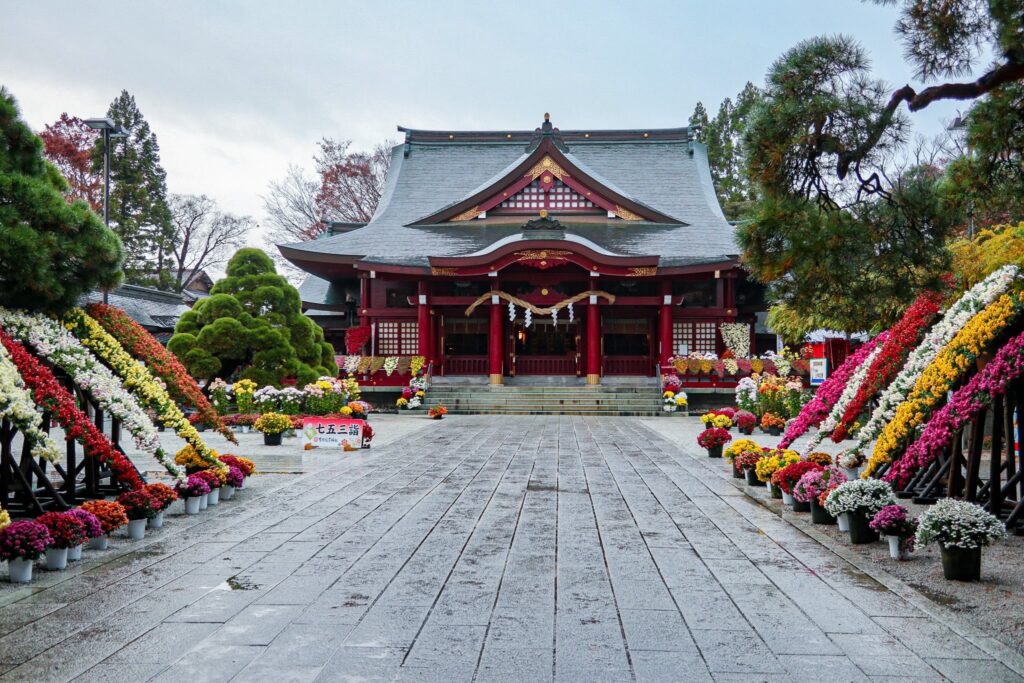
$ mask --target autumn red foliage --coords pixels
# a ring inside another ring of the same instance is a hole
[[[81,199],[89,203],[93,210],[99,212],[102,207],[102,196],[103,182],[102,175],[93,169],[92,158],[93,149],[97,134],[84,123],[82,119],[63,113],[57,121],[46,126],[39,136],[44,142],[44,157],[54,164],[70,185],[67,194],[69,200]]]

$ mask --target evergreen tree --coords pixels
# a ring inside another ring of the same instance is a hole
[[[322,328],[301,312],[301,301],[297,290],[278,274],[271,258],[259,249],[246,248],[238,251],[228,263],[227,276],[215,284],[209,297],[198,302],[194,308],[181,316],[168,348],[179,357],[191,374],[200,378],[229,377],[240,369],[242,377],[251,379],[259,384],[279,384],[284,378],[295,377],[301,385],[313,381],[319,376],[337,374],[333,347],[324,341]]]
[[[96,288],[111,288],[118,285],[121,275],[122,250],[120,242],[83,200],[67,201],[63,194],[68,185],[54,165],[43,159],[43,143],[21,119],[15,100],[4,88],[0,87],[0,305],[53,312],[60,312],[75,305],[81,294]]]
[[[735,100],[727,98],[722,102],[714,119],[709,119],[703,104],[699,102],[690,118],[690,125],[699,125],[703,128],[699,138],[707,147],[710,169],[717,196],[727,218],[734,220],[745,218],[749,214],[755,194],[752,184],[746,175],[743,136],[748,118],[753,107],[760,98],[760,90],[749,81]]]
[[[111,141],[110,162],[111,186],[109,215],[111,226],[120,237],[125,247],[125,278],[129,283],[167,288],[172,284],[168,269],[173,237],[175,232],[167,202],[166,174],[160,163],[158,140],[136,104],[135,98],[126,91],[122,92],[108,108],[108,117],[128,132],[128,138]],[[94,165],[101,170],[103,165],[102,139],[96,145],[93,159]]]

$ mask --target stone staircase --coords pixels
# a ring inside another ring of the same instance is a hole
[[[652,416],[673,415],[663,411],[661,398],[655,386],[488,386],[445,385],[435,384],[427,392],[425,408],[434,407],[440,403],[447,407],[450,414],[562,415],[593,416]]]

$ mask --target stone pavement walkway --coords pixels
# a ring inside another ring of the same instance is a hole
[[[236,500],[198,518],[178,516],[143,543],[120,542],[106,555],[93,554],[72,571],[44,575],[29,588],[0,587],[0,680],[227,681],[391,680],[412,681],[702,681],[1024,680],[984,651],[760,506],[700,460],[633,418],[454,417],[417,432],[409,439],[333,461],[308,474],[262,476]]]

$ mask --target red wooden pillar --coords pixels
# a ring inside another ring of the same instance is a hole
[[[428,283],[421,279],[418,284],[417,316],[418,328],[418,355],[422,356],[429,362],[431,359],[431,333],[430,316],[428,296]]]
[[[370,281],[368,277],[362,277],[360,280],[360,312],[359,325],[365,327],[370,325],[370,319],[367,313],[370,306],[371,295],[370,292]]]
[[[601,365],[600,350],[600,312],[596,296],[592,295],[589,300],[586,325],[586,384],[591,385],[600,385],[600,369]]]
[[[673,355],[672,342],[672,306],[671,282],[665,281],[662,284],[662,302],[659,313],[659,362],[662,366],[667,364],[669,358]]]
[[[503,310],[498,297],[492,295],[490,310],[489,349],[489,383],[493,385],[503,385]]]

